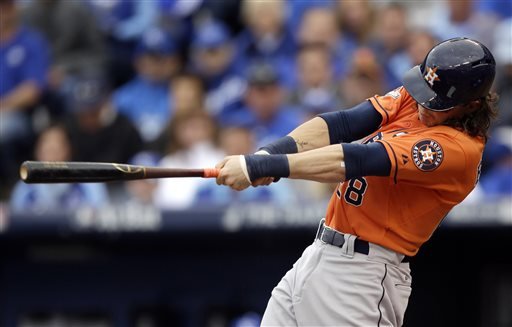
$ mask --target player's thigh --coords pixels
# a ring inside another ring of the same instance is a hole
[[[387,265],[387,277],[384,284],[386,291],[386,298],[389,302],[389,304],[392,309],[392,315],[390,311],[389,321],[391,321],[393,325],[400,326],[403,324],[404,316],[407,308],[410,295],[412,290],[411,283],[412,282],[409,268],[407,264],[402,264],[399,266]]]
[[[342,257],[338,249],[330,249],[323,255],[320,263],[302,289],[302,296],[299,301],[294,303],[295,314],[299,326],[308,326],[312,325],[325,326],[350,326],[377,325],[379,319],[382,314],[379,310],[383,293],[382,281],[385,276],[385,265],[366,261],[366,256],[356,253],[353,258]]]
[[[295,314],[293,306],[294,299],[300,296],[300,289],[307,279],[309,275],[313,272],[320,257],[322,249],[316,244],[312,244],[304,251],[301,257],[297,260],[293,266],[285,275],[273,290],[262,320],[262,326],[285,326],[296,325]]]
[[[294,277],[296,273],[296,264],[289,270],[273,290],[272,289],[271,295],[264,313],[261,324],[263,326],[278,326],[295,325],[295,320],[292,302],[292,288],[294,281]]]

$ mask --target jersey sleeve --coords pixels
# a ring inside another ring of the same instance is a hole
[[[381,124],[382,118],[380,114],[375,109],[373,105],[369,101],[365,101],[351,108],[334,112],[329,112],[318,115],[327,123],[329,133],[330,143],[334,144],[343,142],[348,143],[365,137],[371,134],[377,130]]]
[[[407,134],[385,140],[379,140],[385,147],[391,162],[391,182],[396,184],[407,183],[420,187],[454,194],[454,201],[461,201],[473,187],[476,182],[477,169],[478,163],[476,147],[471,145],[466,148],[446,135],[436,134],[425,136]]]
[[[386,125],[396,119],[401,108],[413,101],[412,97],[407,93],[404,87],[401,86],[389,92],[383,96],[376,95],[368,99],[379,113],[382,117],[382,122],[381,126]]]

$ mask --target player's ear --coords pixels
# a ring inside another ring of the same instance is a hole
[[[466,104],[459,105],[454,107],[452,110],[446,111],[447,114],[451,113],[451,117],[459,119],[476,111],[482,107],[481,101],[480,100],[476,100],[470,102]]]
[[[472,113],[476,111],[482,107],[482,101],[481,99],[477,99],[477,100],[472,101],[464,105],[462,105],[464,113],[465,114],[463,115]]]

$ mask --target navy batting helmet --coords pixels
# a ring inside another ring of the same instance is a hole
[[[489,49],[479,42],[466,38],[454,38],[442,42],[431,49],[422,64],[414,67],[403,76],[403,85],[408,92],[419,104],[433,111],[446,111],[458,105],[462,105],[478,99],[484,98],[489,92],[495,76],[495,61]]]

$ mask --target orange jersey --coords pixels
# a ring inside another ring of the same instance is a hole
[[[429,239],[436,228],[451,209],[465,198],[474,187],[478,179],[480,163],[485,143],[481,138],[471,137],[460,131],[448,126],[427,127],[421,123],[418,117],[417,102],[401,87],[383,96],[376,96],[369,99],[383,119],[380,129],[364,142],[379,142],[384,145],[391,162],[391,172],[389,177],[379,177],[371,176],[352,179],[341,183],[334,192],[327,209],[326,224],[339,231],[356,235],[362,239],[388,248],[400,253],[411,256],[415,255],[422,244]]]

